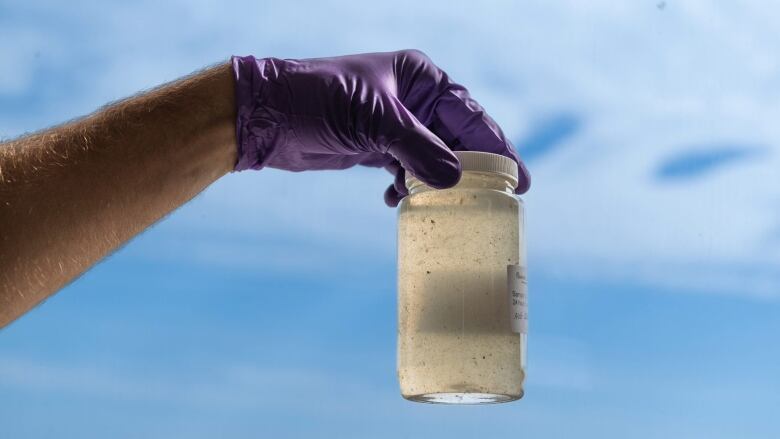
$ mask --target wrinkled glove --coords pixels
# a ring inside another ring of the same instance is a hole
[[[496,124],[462,86],[454,82],[423,53],[414,49],[396,52],[363,54],[329,58],[290,60],[272,58],[258,59],[251,56],[232,58],[236,89],[238,158],[235,171],[268,167],[294,171],[350,168],[356,164],[385,168],[395,175],[395,182],[385,191],[385,202],[394,207],[407,193],[404,181],[406,170],[431,187],[444,188],[454,186],[460,178],[460,164],[451,150],[485,151],[507,156],[518,162],[520,177],[516,193],[524,193],[530,185],[530,177],[513,147]]]

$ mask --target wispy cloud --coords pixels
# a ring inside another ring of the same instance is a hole
[[[716,144],[703,147],[685,149],[660,163],[655,173],[656,177],[662,181],[683,181],[690,178],[700,177],[706,174],[728,166],[733,166],[747,159],[758,158],[766,154],[766,149],[749,145]]]
[[[536,122],[532,127],[531,132],[524,137],[518,140],[516,144],[523,160],[527,162],[531,163],[538,158],[556,152],[556,148],[562,146],[565,141],[576,134],[579,130],[582,122],[578,116],[567,113],[559,113]]]

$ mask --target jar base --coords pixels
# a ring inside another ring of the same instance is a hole
[[[464,393],[447,392],[443,393],[434,393],[414,395],[403,395],[407,400],[424,403],[459,405],[468,405],[489,404],[510,402],[522,398],[523,394],[517,395],[494,394],[488,393]]]

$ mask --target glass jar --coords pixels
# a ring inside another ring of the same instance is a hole
[[[419,402],[465,404],[508,402],[522,397],[525,372],[526,331],[527,325],[523,202],[513,194],[519,180],[517,166],[513,160],[496,154],[477,152],[455,152],[461,162],[463,173],[458,185],[444,190],[436,190],[411,177],[405,181],[410,194],[401,201],[398,212],[398,375],[403,398]]]

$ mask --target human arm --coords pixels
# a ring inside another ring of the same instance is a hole
[[[230,63],[225,63],[141,95],[110,105],[90,116],[0,145],[0,327],[4,326],[48,297],[128,240],[193,197],[218,178],[232,170],[236,160],[234,86]]]

